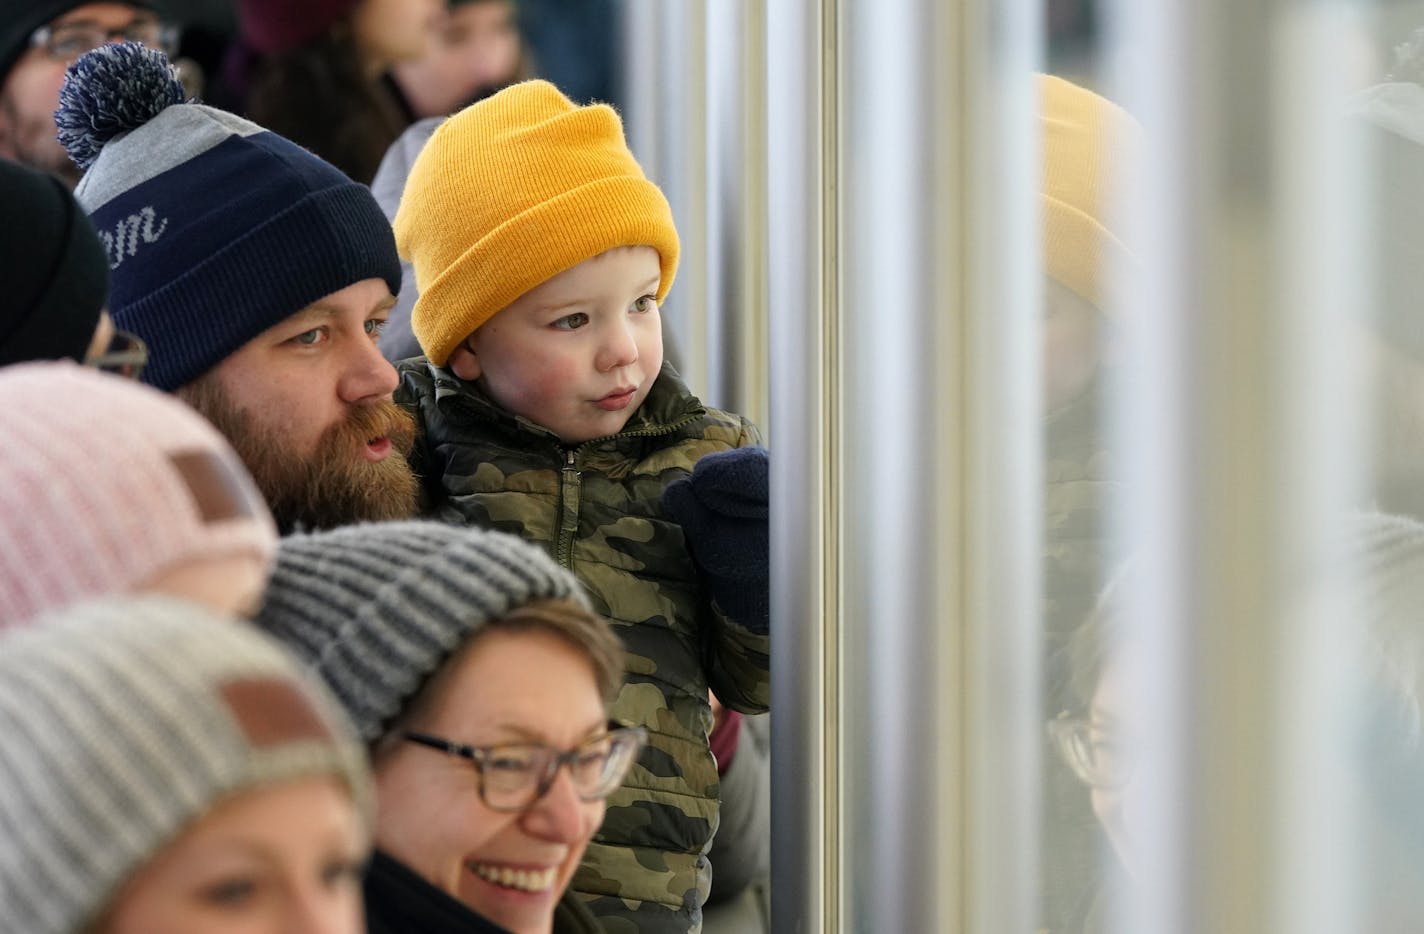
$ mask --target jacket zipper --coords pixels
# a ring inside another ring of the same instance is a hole
[[[563,567],[571,569],[573,544],[577,530],[581,498],[581,472],[575,467],[576,449],[571,448],[566,451],[566,461],[561,473],[561,509],[556,554],[556,559]]]
[[[577,454],[583,447],[604,442],[612,438],[647,437],[673,433],[702,417],[702,413],[685,416],[674,422],[653,428],[641,429],[586,441],[573,448],[563,449],[565,461],[561,470],[559,527],[555,551],[555,557],[562,567],[572,569],[572,552],[578,529],[578,522],[581,505],[581,472],[576,466]]]

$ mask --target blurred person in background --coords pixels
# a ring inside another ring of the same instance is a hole
[[[444,5],[441,0],[309,0],[300,4],[282,0],[238,0],[239,33],[223,69],[224,105],[319,155],[359,183],[369,184],[384,153],[411,120],[387,75],[396,62],[419,59],[426,54]]]
[[[1121,236],[1114,205],[1131,169],[1140,126],[1125,111],[1093,91],[1054,75],[1039,75],[1038,82],[1042,158],[1039,193],[1043,243],[1043,308],[1039,323],[1044,424],[1043,555],[1045,718],[1064,707],[1066,677],[1061,664],[1063,647],[1091,609],[1113,557],[1106,506],[1121,489],[1122,479],[1109,447],[1104,397],[1112,388],[1123,309],[1111,301],[1110,282],[1136,260]],[[1101,835],[1072,775],[1057,761],[1049,758],[1044,767],[1042,922],[1047,930],[1059,930],[1080,912],[1083,893],[1095,886],[1100,864],[1094,854]]]
[[[512,83],[533,76],[528,53],[519,27],[517,6],[514,0],[453,0],[441,15],[426,53],[420,57],[394,63],[391,75],[413,117],[418,119],[445,116]]]
[[[421,58],[395,65],[391,75],[415,120],[392,144],[383,157],[371,183],[372,192],[388,219],[394,219],[414,159],[446,116],[517,81],[532,76],[531,62],[519,28],[517,5],[511,0],[454,0],[439,24],[429,52]],[[409,261],[402,260],[402,287],[392,309],[381,342],[382,353],[392,362],[421,355],[421,349],[411,329],[410,315],[419,294]]]
[[[1338,664],[1348,667],[1350,710],[1332,710],[1311,734],[1318,749],[1342,764],[1355,806],[1346,823],[1352,839],[1331,841],[1329,845],[1352,844],[1344,861],[1357,868],[1358,878],[1343,883],[1356,900],[1353,930],[1399,932],[1424,930],[1424,797],[1424,588],[1424,524],[1405,516],[1359,512],[1342,518],[1332,531],[1335,549],[1328,567],[1302,576],[1292,604],[1305,622],[1319,599],[1342,608],[1359,644],[1340,651]],[[1171,739],[1149,729],[1142,707],[1143,673],[1133,665],[1141,633],[1130,614],[1128,590],[1139,570],[1128,561],[1104,590],[1096,609],[1071,640],[1068,651],[1073,701],[1048,727],[1060,755],[1086,787],[1091,806],[1110,843],[1109,870],[1075,930],[1092,934],[1108,930],[1117,893],[1138,881],[1147,849],[1156,845],[1146,829],[1151,823],[1145,789],[1157,745]]]
[[[162,17],[159,3],[142,0],[119,2],[80,2],[76,0],[0,0],[0,155],[55,175],[73,187],[80,174],[58,141],[54,116],[66,67],[84,53],[107,42],[132,40],[171,54],[176,48],[178,29]]]

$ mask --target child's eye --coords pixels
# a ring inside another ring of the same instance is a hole
[[[560,329],[571,330],[577,329],[586,325],[589,320],[589,316],[585,313],[580,312],[565,316],[552,322],[552,327]]]
[[[637,313],[648,313],[657,309],[656,297],[652,295],[646,295],[637,299],[634,303],[633,310]]]
[[[387,325],[387,319],[367,319],[364,323],[364,329],[366,334],[373,336],[378,336],[383,332]]]

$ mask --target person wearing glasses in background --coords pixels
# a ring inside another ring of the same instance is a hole
[[[123,2],[78,2],[74,0],[0,0],[0,155],[57,176],[72,188],[81,175],[57,140],[55,116],[66,67],[84,53],[109,42],[131,40],[173,54],[176,50],[178,28],[162,18],[160,4],[146,0],[127,0]]]
[[[606,797],[620,785],[645,742],[645,731],[609,722],[609,710],[623,680],[624,650],[608,623],[590,611],[578,580],[541,550],[505,533],[416,521],[358,525],[284,538],[257,624],[286,644],[322,678],[341,702],[371,750],[377,790],[376,851],[364,886],[369,934],[588,934],[605,930],[567,886],[589,842],[603,821]]]
[[[1424,776],[1424,523],[1412,517],[1375,512],[1355,512],[1340,517],[1333,526],[1328,568],[1300,576],[1305,583],[1288,596],[1304,624],[1319,601],[1342,617],[1336,625],[1351,632],[1353,644],[1337,655],[1353,683],[1350,708],[1317,720],[1311,744],[1340,765],[1338,773],[1354,794],[1348,860],[1354,931],[1424,931],[1424,801],[1419,794]],[[1049,722],[1047,731],[1060,756],[1084,785],[1111,851],[1101,889],[1085,894],[1080,924],[1070,929],[1085,934],[1118,929],[1109,924],[1123,895],[1140,882],[1151,849],[1162,845],[1153,835],[1148,791],[1161,744],[1177,740],[1154,730],[1142,701],[1146,674],[1138,663],[1141,627],[1131,615],[1129,591],[1142,569],[1129,559],[1102,592],[1097,606],[1073,637],[1067,651],[1074,705]]]
[[[109,264],[105,247],[84,212],[64,185],[52,176],[0,158],[0,271],[6,300],[0,306],[0,367],[27,361],[70,359],[137,380],[147,360],[147,348],[135,335],[116,329],[105,308],[109,289]]]

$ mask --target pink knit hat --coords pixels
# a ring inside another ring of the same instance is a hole
[[[0,367],[0,436],[5,446],[0,462],[0,630],[86,598],[133,590],[181,560],[248,553],[271,565],[277,542],[274,522],[243,464],[216,429],[180,400],[143,385],[70,362],[46,362]]]
[[[255,51],[265,54],[287,51],[301,46],[318,37],[357,5],[360,0],[237,0],[241,38]]]

